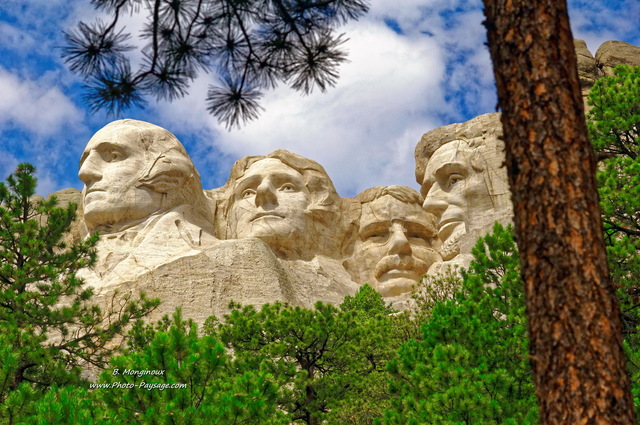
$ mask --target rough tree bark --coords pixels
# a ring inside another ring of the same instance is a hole
[[[576,60],[565,0],[484,0],[490,52],[494,67],[506,147],[506,162],[514,207],[516,232],[526,293],[532,359],[542,424],[636,424],[636,420],[628,375],[625,371],[618,306],[608,272],[595,179],[595,159],[589,142],[578,78]]]

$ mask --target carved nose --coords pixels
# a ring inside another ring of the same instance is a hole
[[[389,255],[411,255],[412,253],[411,245],[405,233],[404,229],[400,228],[399,229],[393,230],[390,236]]]
[[[274,206],[277,205],[277,198],[274,190],[271,184],[267,181],[263,181],[256,189],[255,203],[256,207]]]
[[[100,180],[102,178],[102,174],[99,166],[96,162],[95,154],[91,153],[84,161],[79,170],[78,175],[79,179],[86,185],[94,181]]]
[[[438,219],[440,218],[449,205],[447,201],[446,202],[447,195],[444,191],[443,192],[437,183],[432,186],[425,198],[423,205],[423,209],[427,212],[434,214]]]

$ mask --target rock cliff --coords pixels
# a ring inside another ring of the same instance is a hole
[[[100,232],[97,263],[79,275],[96,290],[98,303],[106,304],[140,292],[163,300],[152,321],[182,306],[184,316],[202,323],[209,315],[223,316],[230,301],[257,305],[279,301],[309,307],[318,301],[340,303],[345,296],[355,293],[361,284],[369,283],[389,301],[402,309],[413,287],[424,273],[438,274],[451,265],[468,266],[471,249],[478,237],[489,231],[494,222],[510,223],[512,211],[505,167],[500,115],[492,112],[470,120],[437,128],[424,134],[415,148],[415,173],[420,192],[404,186],[373,187],[352,198],[340,198],[324,168],[315,161],[280,149],[267,155],[242,158],[234,165],[225,186],[203,191],[198,172],[183,146],[172,133],[153,124],[132,120],[115,121],[97,132],[87,145],[80,161],[79,177],[85,184],[83,191],[67,189],[53,193],[63,207],[70,202],[78,203],[78,219],[70,230],[69,242],[77,241],[96,231]],[[621,42],[604,42],[593,57],[583,41],[576,40],[579,74],[584,97],[597,79],[610,74],[613,67],[619,64],[640,65],[640,48]]]

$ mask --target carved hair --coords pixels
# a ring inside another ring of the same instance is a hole
[[[413,189],[405,186],[393,185],[391,186],[378,186],[367,189],[356,196],[355,199],[362,204],[369,203],[388,195],[402,202],[415,204],[422,206],[424,199],[420,193]]]
[[[427,164],[431,157],[439,148],[448,143],[456,141],[463,141],[473,150],[479,152],[483,151],[487,152],[491,151],[490,155],[494,156],[493,153],[497,153],[496,157],[504,157],[504,143],[502,140],[502,129],[499,113],[489,113],[477,117],[464,123],[452,124],[432,130],[424,134],[415,149],[416,166],[415,171],[416,180],[418,184],[422,185]],[[476,165],[480,162],[476,160]],[[495,165],[499,167],[500,163]]]

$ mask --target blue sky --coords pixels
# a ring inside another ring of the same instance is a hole
[[[68,187],[82,188],[77,176],[79,156],[93,133],[114,119],[133,118],[151,122],[172,131],[185,145],[201,175],[204,188],[211,189],[223,185],[235,160],[247,155],[261,155],[281,147],[316,160],[326,168],[342,196],[353,196],[366,188],[378,185],[404,184],[415,188],[413,151],[422,134],[438,126],[467,120],[475,116],[495,110],[496,98],[482,15],[481,0],[372,0],[369,15],[342,28],[350,39],[346,44],[350,62],[342,66],[339,84],[327,93],[302,96],[283,86],[266,93],[262,105],[265,109],[260,118],[239,130],[228,131],[206,112],[204,101],[207,87],[215,76],[203,75],[193,83],[188,96],[173,103],[151,101],[145,109],[134,109],[114,118],[103,113],[91,114],[82,101],[82,82],[69,72],[60,58],[62,31],[74,28],[80,20],[91,21],[98,16],[87,0],[1,0],[0,10],[0,179],[4,179],[21,162],[29,162],[37,166],[40,185],[38,192],[43,195]],[[640,46],[640,3],[635,0],[605,1],[573,1],[569,2],[574,37],[584,39],[593,55],[604,40],[620,40]],[[144,16],[129,16],[126,29],[136,34]]]

